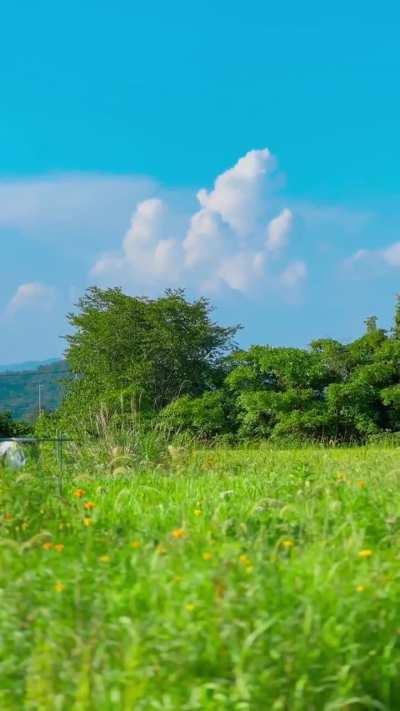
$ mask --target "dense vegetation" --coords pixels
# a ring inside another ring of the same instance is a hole
[[[392,332],[388,333],[378,327],[375,317],[367,318],[365,335],[346,345],[332,339],[315,340],[308,349],[262,346],[254,346],[247,350],[239,350],[232,341],[238,327],[224,328],[211,321],[211,304],[204,298],[189,302],[182,291],[168,291],[163,297],[153,300],[126,296],[118,289],[103,290],[94,287],[80,300],[77,312],[68,316],[74,331],[68,338],[66,358],[73,375],[62,410],[62,426],[71,427],[73,422],[89,430],[93,427],[92,414],[101,412],[105,419],[123,420],[139,414],[165,424],[170,432],[189,435],[205,440],[225,438],[228,442],[265,438],[345,442],[362,442],[372,437],[398,432],[400,428],[400,305],[398,301]]]
[[[255,346],[245,351],[234,347],[235,328],[222,328],[213,322],[208,300],[188,301],[180,290],[154,300],[130,298],[117,289],[90,289],[69,318],[73,329],[65,352],[70,373],[64,403],[55,413],[38,418],[35,433],[72,432],[72,441],[33,448],[28,466],[20,473],[0,467],[0,708],[9,711],[21,709],[176,711],[275,710],[396,709],[400,695],[399,575],[398,450],[388,447],[278,447],[286,438],[340,442],[374,440],[400,431],[400,306],[396,308],[393,332],[385,333],[372,317],[366,321],[366,334],[349,345],[323,339],[304,349]],[[18,426],[6,414],[0,418],[0,429],[14,435]],[[200,447],[202,441],[243,443],[241,447]]]
[[[364,442],[371,438],[396,437],[400,429],[400,301],[396,307],[393,328],[389,333],[378,327],[376,317],[367,318],[365,334],[347,345],[332,339],[316,340],[306,349],[256,345],[246,350],[239,350],[233,341],[238,327],[222,327],[211,319],[212,308],[207,298],[189,301],[181,290],[167,292],[157,300],[127,296],[119,289],[100,289],[95,287],[88,290],[69,317],[71,332],[67,339],[66,360],[43,367],[31,373],[0,374],[0,403],[18,419],[35,419],[38,403],[38,385],[42,385],[43,409],[54,410],[59,404],[67,377],[66,398],[51,425],[65,431],[97,433],[99,418],[103,428],[112,422],[126,429],[139,417],[149,422],[162,424],[172,436],[190,436],[198,440],[236,442],[258,439],[339,442]]]
[[[1,477],[0,614],[1,647],[0,706],[5,711],[28,709],[153,711],[228,711],[368,709],[396,710],[400,697],[399,574],[398,455],[396,450],[367,448],[350,449],[256,450],[200,450],[173,463],[161,459],[156,466],[106,450],[98,445],[68,452],[62,479],[46,454],[42,463],[20,475],[4,472]]]
[[[31,426],[26,422],[21,422],[14,420],[11,413],[5,411],[0,413],[0,438],[6,438],[10,437],[23,436],[29,434],[31,431]]]

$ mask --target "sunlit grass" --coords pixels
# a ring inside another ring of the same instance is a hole
[[[0,591],[0,709],[137,709],[142,710],[218,709],[397,709],[400,703],[400,458],[397,450],[362,449],[350,450],[202,450],[180,461],[111,475],[105,465],[93,471],[88,458],[64,473],[62,484],[52,468],[33,469],[20,475],[1,472]]]

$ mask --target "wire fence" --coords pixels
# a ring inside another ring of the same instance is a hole
[[[64,447],[65,443],[71,443],[75,441],[74,439],[60,435],[56,437],[19,436],[0,437],[0,443],[5,442],[14,442],[23,446],[29,445],[32,447],[38,447],[40,450],[40,445],[43,443],[53,443],[56,457],[60,473],[62,474],[64,470]]]

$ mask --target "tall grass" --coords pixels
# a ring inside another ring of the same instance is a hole
[[[161,450],[154,465],[151,458],[133,456],[134,452],[114,452],[112,447],[93,443],[68,454],[61,492],[51,454],[21,473],[1,472],[0,593],[0,709],[196,710],[243,710],[397,709],[400,704],[400,463],[397,449],[366,448],[335,450],[308,448],[282,451],[267,448],[178,451],[174,460]],[[117,467],[115,457],[127,457]]]

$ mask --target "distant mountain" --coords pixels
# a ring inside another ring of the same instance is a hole
[[[21,372],[32,371],[38,369],[39,367],[55,363],[60,361],[62,359],[56,358],[52,358],[44,361],[28,361],[20,363],[6,364],[0,364],[0,373],[5,372]]]
[[[0,411],[10,411],[14,419],[31,421],[37,416],[39,405],[39,385],[40,387],[41,407],[46,410],[55,410],[60,403],[63,393],[63,382],[68,376],[68,368],[65,360],[53,360],[55,361],[33,368],[33,363],[23,363],[19,367],[24,366],[25,370],[1,370],[0,375]]]

